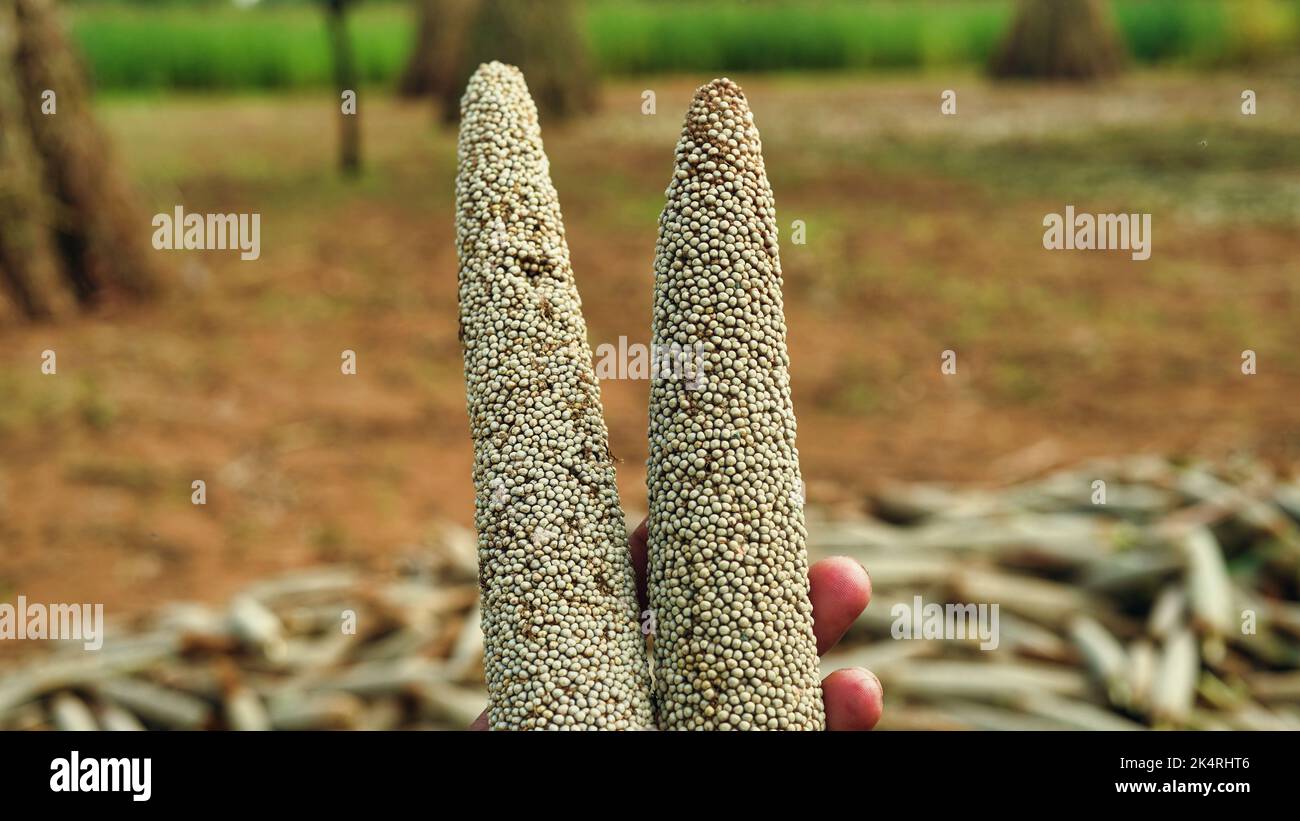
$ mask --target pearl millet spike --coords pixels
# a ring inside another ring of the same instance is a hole
[[[652,341],[659,350],[689,351],[698,345],[701,370],[696,379],[658,378],[651,383],[649,416],[649,602],[655,618],[654,682],[657,722],[660,729],[823,729],[825,723],[809,592],[805,526],[789,375],[774,205],[751,112],[738,85],[720,78],[700,88],[693,99],[676,149],[675,172],[667,190],[656,250]]]
[[[496,62],[478,68],[462,99],[456,215],[461,328],[469,417],[475,452],[474,472],[489,724],[494,729],[640,729],[652,727],[647,655],[639,624],[627,538],[591,354],[535,106],[519,70]]]

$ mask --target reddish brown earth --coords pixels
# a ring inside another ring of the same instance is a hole
[[[116,305],[54,326],[0,325],[0,598],[104,602],[111,614],[132,614],[174,598],[220,600],[252,578],[284,568],[341,560],[385,568],[412,550],[435,544],[439,522],[472,523],[471,461],[458,342],[453,233],[454,135],[436,131],[429,110],[373,98],[364,109],[368,175],[354,186],[334,179],[329,107],[307,99],[204,99],[110,101],[102,111],[151,214],[181,203],[190,211],[260,211],[263,258],[247,263],[228,253],[168,253],[176,285],[162,302],[141,307]],[[1153,77],[1101,91],[971,88],[965,131],[937,119],[937,93],[927,81],[778,80],[748,83],[783,224],[802,217],[808,224],[807,245],[782,244],[800,452],[813,501],[858,497],[884,479],[995,483],[1094,456],[1147,452],[1218,457],[1249,450],[1284,468],[1300,461],[1300,359],[1296,350],[1300,237],[1293,220],[1199,220],[1175,208],[1157,212],[1153,260],[1136,264],[1123,254],[1047,252],[1041,248],[1041,217],[1088,193],[1047,188],[1006,194],[979,176],[884,162],[876,149],[889,141],[949,139],[958,151],[1023,120],[1030,141],[1104,122],[1181,122],[1212,106],[1203,80]],[[593,343],[648,340],[655,220],[690,82],[657,82],[659,115],[639,115],[641,83],[609,87],[604,114],[582,124],[544,129]],[[609,380],[601,387],[626,507],[643,511],[647,383]],[[1241,375],[1239,354],[1248,347],[1259,353],[1259,374]],[[359,375],[340,374],[340,351],[357,351]],[[58,375],[39,373],[44,349],[57,350]],[[944,349],[958,352],[958,374],[939,374]],[[207,481],[207,506],[189,503],[194,479]],[[1098,194],[1091,207],[1119,211],[1127,204]],[[1164,106],[1141,115],[1134,101],[1152,98]],[[1300,173],[1261,174],[1294,187]]]

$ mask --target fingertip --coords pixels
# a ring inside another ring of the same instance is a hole
[[[838,641],[868,605],[871,595],[871,582],[867,571],[857,562],[847,557],[837,556],[818,561],[809,569],[810,597],[813,608],[814,627],[819,653],[824,653]]]
[[[868,670],[861,668],[846,668],[832,672],[823,682],[823,695],[828,731],[866,731],[875,727],[883,712],[883,688],[878,678]]]
[[[828,591],[832,591],[849,607],[856,607],[860,613],[869,603],[872,590],[872,585],[869,573],[858,561],[845,556],[833,556],[820,560],[812,565],[809,572],[810,581]]]

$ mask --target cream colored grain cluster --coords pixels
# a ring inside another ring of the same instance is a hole
[[[702,383],[660,378],[651,385],[648,471],[650,567],[649,594],[657,625],[654,643],[656,712],[660,729],[822,729],[824,717],[808,589],[806,539],[789,378],[774,205],[751,112],[740,88],[724,77],[697,90],[681,134],[656,248],[653,342],[660,347],[703,345]]]
[[[637,729],[651,726],[648,667],[637,615],[633,574],[598,389],[554,187],[541,140],[536,109],[519,70],[499,63],[480,66],[463,96],[457,186],[457,235],[461,324],[469,416],[475,448],[474,472],[490,726],[496,729]]]

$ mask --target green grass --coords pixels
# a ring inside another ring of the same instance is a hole
[[[590,38],[600,65],[612,73],[730,70],[759,71],[791,69],[898,68],[969,62],[983,59],[995,45],[1010,18],[1011,5],[1005,0],[969,0],[965,2],[820,2],[797,4],[785,2],[757,3],[722,2],[707,4],[662,0],[658,2],[619,0],[593,4],[589,20]]]
[[[71,15],[73,34],[85,54],[98,88],[145,90],[175,88],[196,90],[261,89],[286,89],[326,86],[332,75],[323,13],[312,7],[300,5],[243,10],[228,6],[168,6],[157,9],[111,4],[76,7]],[[410,16],[404,7],[380,4],[353,15],[349,24],[357,56],[359,78],[365,83],[389,83],[401,70],[411,36]]]
[[[612,74],[691,72],[921,68],[979,64],[987,60],[1009,23],[1015,0],[719,0],[707,3],[683,0],[590,0],[588,18],[589,39],[602,71]],[[247,10],[198,0],[187,3],[107,0],[77,4],[71,11],[74,35],[85,51],[99,87],[106,89],[288,89],[329,85],[330,71],[323,16],[313,2],[286,0]],[[1236,64],[1293,53],[1300,38],[1300,0],[1114,0],[1117,20],[1135,60],[1141,63]],[[349,18],[364,84],[385,84],[395,82],[411,45],[413,17],[409,4],[368,0]]]
[[[1297,29],[1300,24],[1300,3],[1280,0],[1236,0],[1230,3],[1200,2],[1193,0],[1144,0],[1144,2],[1115,2],[1116,19],[1135,59],[1142,62],[1180,60],[1199,65],[1217,65],[1251,63],[1297,52]]]
[[[92,432],[101,433],[110,430],[120,415],[118,405],[93,378],[85,376],[62,379],[54,375],[34,381],[22,378],[14,371],[0,372],[0,394],[8,397],[0,408],[0,441],[13,432],[42,425],[57,429],[64,425],[79,425]]]

